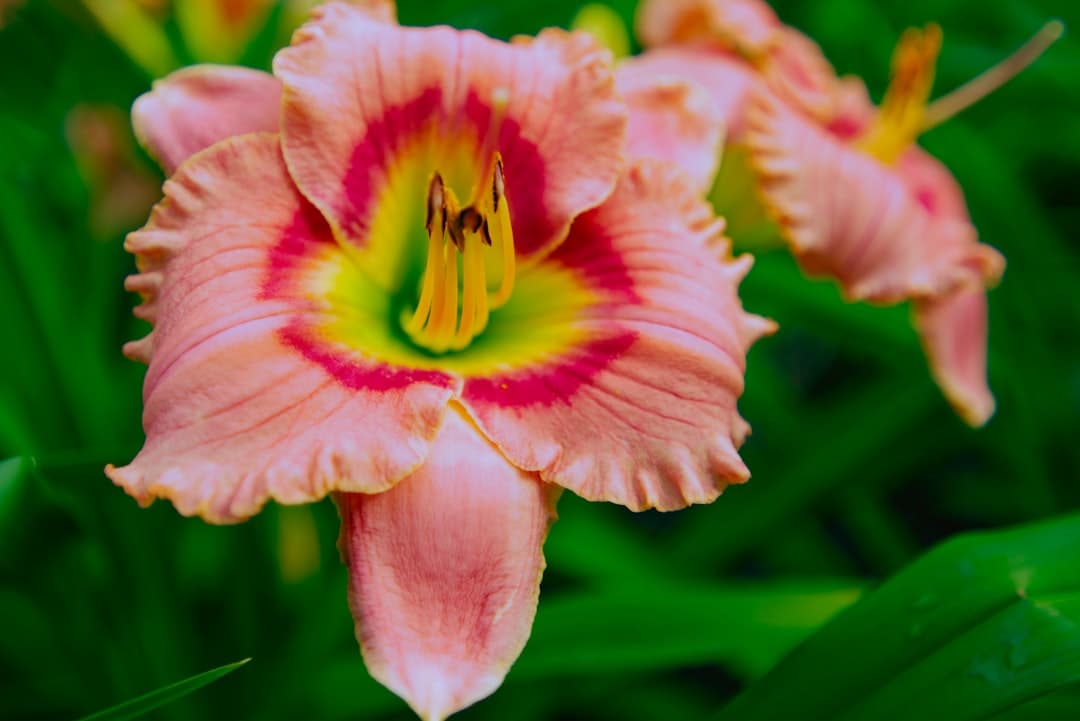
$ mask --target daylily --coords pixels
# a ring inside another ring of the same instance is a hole
[[[915,319],[934,378],[963,420],[978,427],[993,414],[994,402],[986,381],[986,289],[997,283],[1005,264],[999,252],[979,242],[958,184],[945,167],[916,144],[919,134],[943,121],[999,85],[1037,57],[1061,31],[1054,23],[1009,60],[953,95],[928,105],[941,32],[935,26],[906,33],[894,56],[893,79],[881,108],[874,108],[860,79],[836,77],[814,43],[782,24],[764,3],[751,0],[702,0],[670,3],[665,0],[647,0],[641,8],[639,32],[646,43],[662,44],[622,70],[640,77],[673,76],[700,81],[723,111],[730,135],[724,157],[733,156],[735,171],[719,181],[713,195],[721,212],[733,216],[731,232],[736,239],[777,228],[807,273],[835,277],[849,300],[885,304],[913,300]],[[737,170],[746,159],[754,175],[752,183]]]
[[[891,83],[880,108],[872,107],[863,87],[848,86],[845,113],[826,126],[816,123],[764,92],[754,94],[747,143],[763,200],[805,271],[837,278],[848,298],[885,305],[911,299],[915,322],[934,378],[958,414],[973,427],[982,425],[993,415],[995,403],[986,379],[987,289],[997,284],[1005,267],[1005,260],[995,249],[979,242],[959,184],[943,164],[916,144],[920,134],[944,121],[1003,82],[1038,57],[1060,33],[1060,24],[1050,24],[1017,54],[955,94],[928,103],[942,34],[936,25],[906,31],[894,54]]]
[[[708,502],[749,475],[736,450],[749,430],[737,411],[747,347],[773,325],[742,310],[735,290],[751,259],[731,259],[720,223],[675,165],[642,160],[623,166],[626,108],[616,95],[610,56],[585,35],[552,30],[508,44],[449,28],[407,29],[396,26],[391,3],[323,5],[274,61],[274,75],[211,67],[183,71],[160,82],[132,111],[139,136],[172,175],[149,223],[126,241],[141,270],[126,284],[145,298],[137,313],[154,324],[150,335],[125,347],[126,354],[149,364],[144,390],[146,445],[130,465],[106,473],[141,503],[168,497],[180,512],[220,523],[242,521],[271,499],[295,505],[334,494],[342,519],[341,548],[350,573],[349,598],[361,650],[370,672],[425,718],[439,719],[492,693],[524,646],[537,604],[545,538],[560,489],[640,510]]]
[[[764,85],[787,102],[815,118],[829,118],[834,114],[837,101],[835,72],[815,42],[797,30],[783,24],[764,0],[643,0],[639,7],[636,23],[638,35],[648,52],[626,62],[620,73],[642,76],[668,76],[690,79],[708,90],[723,115],[729,143],[738,144],[743,138],[749,93],[758,85]]]
[[[761,86],[823,123],[844,112],[847,79],[837,80],[833,69],[814,42],[800,32],[783,24],[769,6],[761,0],[644,0],[639,6],[636,25],[639,37],[648,50],[642,54],[625,60],[618,69],[619,86],[655,86],[660,80],[690,82],[706,93],[714,118],[724,132],[723,157],[682,153],[675,156],[699,180],[728,224],[728,233],[746,249],[772,242],[778,232],[758,200],[746,161],[745,134],[750,95]],[[652,125],[658,112],[669,115],[660,105],[628,96],[632,124]]]

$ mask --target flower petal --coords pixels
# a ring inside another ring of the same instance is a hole
[[[937,298],[915,301],[915,320],[934,378],[958,414],[971,426],[980,427],[994,414],[995,402],[987,383],[986,351],[987,337],[987,304],[985,291],[981,289],[965,289]]]
[[[797,30],[785,26],[778,29],[772,37],[768,52],[758,64],[767,82],[774,91],[807,114],[822,120],[830,119],[835,111],[837,78],[834,69],[824,56],[816,42]]]
[[[281,92],[280,82],[270,74],[241,67],[198,65],[179,70],[155,82],[151,91],[139,97],[132,107],[132,119],[137,138],[169,175],[189,156],[225,138],[246,133],[276,131],[278,127]]]
[[[128,287],[147,298],[138,314],[156,324],[149,337],[126,346],[127,354],[150,363],[144,388],[145,445],[130,466],[107,469],[108,476],[141,502],[167,496],[184,515],[198,514],[213,522],[233,522],[257,512],[269,497],[288,504],[316,500],[334,489],[371,492],[386,489],[420,464],[438,429],[454,383],[441,373],[407,371],[313,347],[295,333],[318,308],[319,303],[274,282],[276,267],[293,259],[281,256],[282,237],[294,246],[318,245],[321,253],[340,253],[320,215],[304,202],[288,179],[276,134],[251,134],[221,142],[184,165],[165,186],[165,196],[145,228],[129,236],[126,247],[136,255],[141,273],[129,279]]]
[[[765,92],[753,94],[747,142],[765,203],[779,223],[805,272],[836,277],[850,299],[884,303],[945,294],[961,286],[992,284],[1000,276],[1004,261],[994,249],[977,242],[975,230],[965,217],[936,213],[898,167],[887,166],[836,139]]]
[[[895,168],[898,175],[921,206],[932,216],[950,218],[967,223],[972,223],[960,185],[942,163],[918,146],[912,146],[898,158]]]
[[[829,133],[841,140],[853,140],[868,129],[876,114],[876,109],[870,99],[864,82],[856,76],[849,75],[838,78],[833,88],[832,114],[825,126]]]
[[[340,494],[337,499],[343,523],[340,547],[350,571],[349,596],[363,655],[371,675],[407,701],[424,720],[436,721],[489,695],[497,688],[529,636],[538,598],[540,577],[544,567],[542,544],[555,515],[553,488],[510,465],[459,413],[449,413],[424,465],[392,489],[376,495]]]
[[[712,113],[717,121],[726,131],[726,142],[736,142],[743,133],[747,103],[751,90],[764,82],[747,63],[732,55],[700,47],[663,47],[628,59],[621,64],[618,73],[620,85],[632,81],[640,87],[650,80],[654,82],[671,82],[676,79],[691,82],[705,90],[712,102]],[[631,127],[628,135],[631,146],[635,141],[635,128]],[[632,111],[640,108],[641,102],[635,104],[632,95],[630,101]],[[631,123],[636,122],[632,114]]]
[[[750,256],[731,261],[721,227],[691,182],[668,164],[643,163],[630,169],[606,204],[578,219],[566,241],[545,261],[578,272],[596,299],[575,323],[586,340],[538,365],[466,379],[461,399],[480,426],[516,466],[539,471],[543,480],[563,486],[588,499],[614,501],[636,510],[655,508],[667,510],[713,500],[728,483],[745,481],[749,474],[736,451],[747,430],[735,407],[742,390],[746,349],[757,337],[772,330],[772,322],[744,313],[736,294],[737,284],[750,267]]]
[[[283,142],[290,172],[304,194],[325,213],[337,235],[362,244],[372,220],[375,200],[402,149],[421,143],[434,160],[423,177],[438,169],[435,161],[450,145],[478,150],[488,143],[502,154],[516,245],[521,256],[540,253],[563,238],[573,216],[600,203],[612,190],[620,164],[626,123],[625,109],[615,95],[610,53],[599,48],[587,34],[548,30],[535,39],[505,44],[471,31],[460,32],[446,27],[404,29],[376,19],[352,6],[331,2],[315,11],[314,20],[296,33],[293,45],[276,56],[273,70],[285,83]],[[421,198],[414,212],[422,221],[424,206]],[[489,164],[489,156],[475,162]]]
[[[677,163],[697,185],[701,194],[709,191],[718,168],[725,135],[724,114],[705,89],[696,83],[674,77],[656,76],[643,65],[630,63],[621,66],[617,74],[617,88],[627,103],[630,112],[627,139],[627,156],[632,159],[666,160]]]
[[[774,32],[782,25],[770,6],[762,0],[643,0],[639,7],[636,22],[637,33],[646,47],[684,43],[705,40],[717,43],[722,47],[746,55],[753,55],[767,50]]]

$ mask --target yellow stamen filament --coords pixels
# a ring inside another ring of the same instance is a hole
[[[483,330],[478,317],[483,306],[484,323],[486,326],[487,302],[485,272],[480,235],[470,232],[465,239],[465,248],[463,256],[463,295],[461,321],[451,348],[458,351],[468,345],[471,340]]]
[[[1064,24],[1056,19],[1048,22],[1022,46],[1009,57],[946,95],[939,98],[926,107],[920,132],[925,132],[939,125],[987,96],[1002,86],[1029,66],[1037,59],[1063,35]]]
[[[444,276],[442,300],[439,315],[437,319],[433,316],[431,326],[431,342],[430,349],[436,352],[444,352],[449,346],[454,334],[458,317],[458,261],[456,247],[447,243],[444,247]]]
[[[516,272],[516,253],[509,212],[509,202],[503,197],[495,212],[493,239],[493,245],[502,256],[502,276],[500,286],[492,298],[492,307],[496,308],[504,304],[512,294]],[[501,177],[501,167],[499,173],[497,177]]]
[[[472,202],[460,210],[455,194],[444,183],[439,173],[433,174],[428,190],[427,227],[429,241],[426,267],[415,312],[403,317],[403,326],[413,341],[435,353],[464,349],[486,328],[491,310],[507,302],[513,290],[515,269],[515,250],[501,156],[496,151],[485,174],[489,190],[480,194],[474,190]],[[484,250],[490,247],[502,257],[502,275],[498,292],[489,296]],[[460,288],[458,267],[459,257],[462,265]]]
[[[436,173],[429,182],[428,201],[427,230],[429,238],[429,244],[426,265],[428,271],[424,275],[420,298],[414,314],[406,325],[407,333],[416,334],[423,328],[429,317],[435,292],[435,276],[441,277],[444,239],[444,231],[446,223],[444,188],[441,176]]]

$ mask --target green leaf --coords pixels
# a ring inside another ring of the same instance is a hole
[[[85,717],[80,721],[126,721],[137,718],[149,712],[190,694],[199,689],[217,680],[248,663],[251,659],[249,658],[210,670],[156,690],[147,694]]]
[[[956,721],[987,718],[1080,681],[1080,567],[1075,554],[1080,545],[1080,514],[1063,519],[1010,530],[961,536],[934,549],[839,616],[722,711],[718,719],[857,719],[946,718]]]
[[[544,677],[617,671],[626,672],[676,668],[707,663],[723,663],[747,679],[761,674],[827,620],[857,599],[861,591],[850,584],[735,584],[728,586],[692,587],[668,582],[650,585],[637,584],[586,592],[561,594],[541,602],[530,642],[509,676],[511,681]]]
[[[17,504],[20,491],[20,485],[25,474],[32,463],[29,459],[18,457],[0,461],[0,525],[14,512],[14,508]]]

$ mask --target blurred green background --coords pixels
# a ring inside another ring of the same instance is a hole
[[[990,376],[999,411],[986,428],[972,432],[953,415],[930,379],[906,309],[845,305],[831,283],[806,281],[783,251],[763,254],[742,289],[747,308],[778,320],[783,330],[752,350],[742,410],[755,429],[743,452],[755,478],[708,506],[665,515],[587,503],[565,493],[546,551],[549,563],[533,638],[499,693],[460,715],[461,719],[707,719],[749,687],[728,718],[783,717],[933,718],[916,710],[936,678],[946,717],[1073,718],[1080,717],[1080,645],[1080,518],[1080,406],[1080,192],[1080,43],[1068,36],[1019,79],[923,139],[960,179],[981,237],[1009,258],[1004,282],[991,295]],[[354,641],[336,543],[337,516],[330,502],[299,508],[270,507],[248,524],[222,528],[179,517],[166,502],[143,511],[103,476],[104,464],[127,462],[140,447],[140,366],[121,357],[120,344],[144,333],[121,282],[134,263],[121,249],[124,233],[140,225],[159,192],[161,175],[129,136],[126,111],[151,80],[80,3],[33,0],[0,13],[0,207],[0,460],[0,516],[0,718],[75,718],[227,662],[253,656],[251,664],[152,715],[164,719],[407,719],[406,706],[367,677]],[[777,1],[780,17],[816,38],[839,71],[863,75],[876,98],[884,90],[892,45],[904,27],[937,20],[946,32],[936,88],[944,93],[1004,57],[1052,16],[1080,30],[1080,8],[1074,0],[916,0],[883,4],[868,0]],[[401,22],[475,27],[501,38],[570,23],[580,4],[571,0],[400,0]],[[768,676],[779,660],[833,616],[939,542],[973,529],[996,529],[1056,517],[1065,520],[1012,534],[963,536],[859,604]],[[266,68],[289,11],[277,6],[241,60]],[[192,61],[175,20],[163,26],[179,63]],[[634,0],[611,3],[629,22]],[[1003,701],[980,706],[996,688]]]

